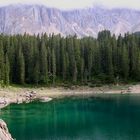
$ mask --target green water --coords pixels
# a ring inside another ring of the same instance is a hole
[[[53,101],[46,103],[35,102],[28,104],[24,104],[18,105],[14,104],[9,106],[1,111],[1,118],[5,120],[13,137],[19,140],[140,140],[140,96],[133,96],[125,95],[127,96],[120,95],[122,96],[112,95],[114,96],[101,97],[79,98],[74,98],[54,99]]]

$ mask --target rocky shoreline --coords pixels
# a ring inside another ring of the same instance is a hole
[[[28,103],[35,100],[39,100],[42,102],[46,102],[50,101],[54,98],[58,98],[70,96],[92,96],[110,94],[132,94],[130,95],[135,94],[140,95],[140,84],[135,84],[137,85],[106,85],[101,87],[97,87],[79,86],[74,86],[70,88],[60,87],[51,87],[31,88],[17,87],[13,87],[1,88],[0,91],[0,108],[3,108],[10,104],[15,103],[19,104],[22,103]]]
[[[58,88],[36,88],[32,89],[28,88],[16,88],[12,87],[10,88],[0,89],[0,109],[5,107],[9,105],[10,104],[15,103],[19,104],[23,103],[27,103],[31,102],[35,100],[39,100],[42,102],[48,102],[52,100],[53,98],[57,98],[69,96],[92,96],[110,94],[135,94],[140,95],[140,84],[132,86],[130,86],[130,85],[118,87],[119,86],[111,87],[107,86],[101,87],[96,87],[92,88],[88,87],[75,87],[70,89]],[[0,120],[0,140],[14,140],[11,136],[8,130],[6,123],[2,120]]]
[[[8,128],[6,124],[3,120],[0,119],[0,140],[14,140],[9,132]]]
[[[52,98],[44,96],[40,97],[38,97],[36,92],[34,91],[29,91],[24,94],[21,94],[16,98],[15,99],[6,97],[0,97],[0,109],[1,109],[9,105],[10,104],[15,103],[19,104],[24,103],[29,103],[35,100],[40,100],[42,102],[47,102],[52,100]]]

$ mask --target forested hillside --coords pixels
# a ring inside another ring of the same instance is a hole
[[[103,31],[98,34],[97,39],[91,37],[87,37],[79,39],[75,36],[68,36],[65,38],[58,35],[54,35],[48,36],[44,34],[36,36],[32,36],[27,34],[10,36],[0,34],[0,80],[2,85],[8,85],[12,83],[21,84],[50,84],[54,85],[58,83],[84,84],[89,83],[115,83],[120,81],[127,82],[128,80],[139,81],[140,79],[140,36],[135,34],[126,34],[123,38],[121,35],[117,38],[108,31]]]

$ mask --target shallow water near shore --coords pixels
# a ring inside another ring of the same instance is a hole
[[[33,102],[28,104],[24,104],[16,105],[18,104],[13,104],[1,110],[0,117],[6,122],[13,137],[17,140],[139,140],[140,138],[140,96],[124,95],[111,95],[105,96],[106,95],[98,97],[70,97],[59,99],[55,99],[49,102],[45,103],[37,102]]]

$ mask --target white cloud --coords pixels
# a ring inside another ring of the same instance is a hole
[[[4,5],[20,3],[31,4],[43,4],[50,7],[62,8],[65,9],[77,8],[92,7],[94,5],[100,5],[105,6],[110,8],[119,7],[132,8],[136,9],[140,9],[140,0],[0,0],[0,5]]]

